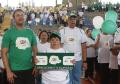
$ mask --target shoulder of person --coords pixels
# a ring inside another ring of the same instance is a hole
[[[60,33],[65,31],[66,29],[67,28],[69,27],[62,27],[59,31],[60,31]]]
[[[77,29],[81,34],[85,34],[86,35],[84,30],[80,28],[77,27]]]
[[[32,29],[28,28],[26,28],[24,29],[30,32],[34,33]]]
[[[8,28],[8,30],[4,32],[4,35],[11,33],[11,35],[13,31],[14,33],[14,28]]]

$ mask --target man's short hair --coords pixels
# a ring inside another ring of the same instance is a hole
[[[13,18],[15,18],[15,13],[20,11],[21,12],[25,13],[24,12],[22,9],[16,9],[13,13]]]

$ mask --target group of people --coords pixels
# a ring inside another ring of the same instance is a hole
[[[81,80],[80,80],[82,69],[83,67],[86,72],[85,73],[85,77],[89,79],[89,78],[94,79],[94,66],[96,55],[97,57],[98,65],[100,78],[101,78],[100,84],[118,84],[119,79],[120,65],[120,57],[119,52],[120,46],[119,41],[120,43],[119,32],[120,32],[119,27],[115,35],[110,35],[103,33],[97,36],[97,37],[94,41],[91,37],[91,31],[88,27],[84,30],[80,28],[76,27],[76,23],[77,15],[73,13],[69,14],[67,24],[69,24],[65,27],[56,32],[53,32],[49,35],[47,31],[40,31],[38,35],[38,36],[31,30],[29,28],[25,28],[24,24],[25,20],[24,16],[25,16],[24,10],[18,9],[14,11],[13,16],[15,22],[15,26],[12,26],[14,27],[8,29],[4,34],[2,38],[1,45],[1,55],[0,59],[2,59],[5,68],[1,67],[0,66],[0,70],[2,74],[2,77],[4,73],[4,75],[3,79],[0,79],[0,84],[52,84],[81,84]],[[72,70],[63,69],[43,70],[39,70],[35,68],[35,64],[39,61],[36,57],[38,52],[42,52],[47,53],[47,52],[54,53],[65,53],[66,51],[73,52],[74,54],[74,59],[70,62],[74,65]],[[2,72],[5,71],[5,73]]]
[[[94,79],[95,69],[96,69],[97,74],[99,74],[101,81],[100,79],[100,84],[119,84],[119,80],[120,76],[119,71],[120,73],[119,68],[119,60],[120,62],[119,57],[119,28],[117,29],[118,33],[117,31],[114,35],[109,35],[105,33],[101,33],[96,39],[97,40],[93,40],[91,37],[91,30],[87,28],[85,31],[87,36],[87,59],[88,69],[86,70],[85,77],[86,78],[91,80],[91,78]],[[96,62],[97,59],[97,64]]]
[[[69,16],[68,23],[69,27],[67,27],[59,32],[55,33],[53,32],[50,36],[50,38],[48,35],[48,33],[44,31],[41,31],[39,35],[40,40],[37,40],[37,36],[28,28],[25,28],[24,25],[24,20],[25,22],[24,15],[25,14],[22,9],[18,9],[14,11],[13,16],[14,19],[16,24],[11,28],[7,30],[3,36],[2,41],[1,52],[2,54],[1,55],[4,66],[4,67],[6,74],[7,81],[12,84],[35,84],[35,80],[34,76],[35,76],[37,71],[34,67],[37,61],[36,54],[37,56],[37,52],[48,52],[61,53],[66,51],[67,50],[74,53],[75,55],[73,60],[72,61],[72,62],[74,65],[73,69],[70,71],[65,69],[61,70],[43,70],[41,74],[42,74],[42,76],[41,83],[44,84],[57,84],[55,83],[64,84],[79,84],[80,82],[81,69],[82,63],[86,70],[87,66],[86,55],[86,44],[85,34],[83,30],[76,27],[76,19],[75,21],[76,16],[72,14],[72,15]],[[48,36],[49,38],[49,40],[48,41]]]

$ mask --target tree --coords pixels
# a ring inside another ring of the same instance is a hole
[[[68,0],[62,0],[64,1],[61,3],[66,4],[68,3]]]

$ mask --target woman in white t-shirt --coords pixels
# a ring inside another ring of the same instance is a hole
[[[59,69],[55,70],[57,69],[51,69],[53,70],[48,70],[42,71],[42,84],[68,84],[69,82],[69,71],[65,69]],[[49,52],[54,53],[65,53],[66,52],[61,46],[61,38],[59,34],[52,33],[50,37],[50,47],[48,50],[47,48],[47,52],[51,53]]]
[[[48,42],[49,40],[49,36],[47,31],[41,31],[38,36],[40,41],[40,43],[38,45],[38,52],[46,52],[47,48],[50,48],[50,43]]]
[[[87,28],[85,31],[87,38],[87,43],[86,41],[87,49],[87,61],[88,67],[85,73],[85,77],[89,79],[92,79],[93,81],[93,77],[94,73],[93,75],[94,71],[95,59],[96,55],[95,57],[95,42],[91,37],[91,30]]]
[[[112,38],[112,35],[108,35],[103,33],[101,33],[99,37],[100,38],[98,42],[98,60],[100,72],[101,78],[101,84],[109,84],[109,80],[110,82],[109,77],[110,73],[108,72],[110,72],[109,68],[109,64],[110,52],[110,47],[109,42]]]
[[[50,43],[48,42],[49,38],[49,36],[47,32],[48,31],[41,31],[38,36],[39,38],[39,43],[37,44],[38,52],[40,53],[42,53],[46,52],[49,47],[50,49]],[[40,71],[37,77],[36,76],[37,84],[41,84],[41,73]]]

